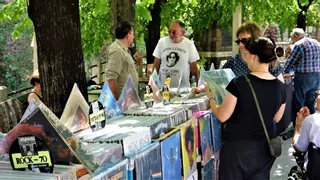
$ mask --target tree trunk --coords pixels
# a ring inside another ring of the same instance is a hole
[[[300,28],[302,28],[305,32],[307,24],[306,19],[307,12],[310,6],[313,2],[315,0],[308,0],[308,4],[306,5],[301,5],[303,4],[299,1],[301,0],[297,0],[299,8],[300,8],[300,11],[297,18],[297,27]]]
[[[306,15],[307,14],[303,13],[303,11],[300,11],[299,15],[298,13],[297,23],[297,27],[300,28],[302,28],[305,32],[306,28]]]
[[[34,0],[29,0],[29,5],[28,10],[29,16],[33,22],[36,35],[39,71],[41,80],[42,94],[44,99],[44,103],[60,118],[74,83],[77,83],[80,91],[87,100],[86,79],[84,61],[82,51],[80,30],[79,7],[79,0],[56,0],[52,1]]]
[[[160,34],[161,18],[160,13],[161,15],[161,6],[164,1],[165,0],[156,0],[153,6],[153,8],[149,7],[152,19],[149,23],[147,27],[148,29],[148,33],[146,38],[145,39],[146,46],[147,60],[147,64],[152,64],[154,61],[153,52],[160,38]]]
[[[134,6],[136,2],[136,0],[109,0],[110,6],[110,8],[112,12],[112,18],[111,33],[114,40],[115,38],[115,29],[118,23],[123,20],[130,21],[128,22],[134,23],[135,21],[135,11]],[[134,44],[134,47],[130,48],[132,54],[135,54],[136,50],[136,46]]]

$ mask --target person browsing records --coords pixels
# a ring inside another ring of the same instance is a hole
[[[244,42],[246,53],[242,53],[242,58],[246,62],[251,73],[247,75],[243,75],[235,78],[230,82],[226,88],[227,92],[222,102],[219,106],[214,98],[215,91],[206,91],[211,109],[214,114],[225,126],[224,140],[220,152],[219,180],[268,180],[270,177],[270,171],[275,159],[270,152],[266,136],[254,97],[252,89],[254,89],[265,125],[270,139],[274,138],[276,135],[275,123],[279,121],[284,113],[286,96],[284,84],[269,72],[269,64],[277,59],[276,46],[273,40],[265,37],[260,37],[256,38],[249,38]],[[251,89],[249,82],[250,82],[253,88]]]

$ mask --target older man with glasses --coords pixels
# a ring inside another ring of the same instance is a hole
[[[166,77],[169,76],[171,77],[171,85],[177,88],[179,84],[180,76],[183,77],[181,81],[181,87],[190,87],[189,79],[190,71],[195,78],[198,83],[198,71],[197,62],[200,58],[196,48],[193,41],[189,40],[188,38],[184,37],[185,31],[185,25],[182,21],[178,20],[173,20],[169,28],[168,36],[161,38],[158,43],[152,55],[155,57],[154,63],[154,67],[158,73],[160,77],[161,82],[163,83]]]

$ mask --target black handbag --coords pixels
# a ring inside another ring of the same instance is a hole
[[[255,102],[263,127],[266,137],[270,151],[270,154],[274,157],[279,157],[281,155],[282,149],[281,139],[279,138],[274,138],[270,140],[266,127],[264,121],[260,108],[259,104],[258,103],[256,95],[249,78],[246,76],[245,75],[246,80],[248,83],[252,92]]]

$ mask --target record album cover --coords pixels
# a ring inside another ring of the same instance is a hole
[[[109,84],[105,82],[102,90],[100,95],[98,99],[98,101],[102,103],[105,110],[106,118],[107,119],[111,119],[111,118],[119,116],[121,114],[119,106],[113,95],[113,94],[110,89],[108,85]]]
[[[196,169],[196,163],[197,165],[196,158],[196,137],[195,132],[196,120],[191,120],[191,122],[187,122],[184,126],[181,127],[181,144],[182,154],[183,170],[183,174],[185,178],[190,176]]]
[[[211,127],[210,122],[211,118],[210,114],[206,114],[200,118],[199,119],[200,138],[200,145],[202,161],[202,166],[203,166],[208,163],[208,162],[211,158],[213,155],[213,145],[211,135]]]
[[[215,152],[219,151],[220,147],[221,149],[222,141],[222,134],[221,127],[222,129],[221,125],[222,126],[220,121],[216,118],[214,114],[211,111],[210,115],[211,119],[212,136],[214,151]]]
[[[47,119],[43,112],[37,107],[24,121],[22,121],[9,132],[0,142],[0,146],[1,160],[7,161],[9,160],[8,156],[10,147],[11,145],[17,137],[27,135],[32,135],[36,136],[42,140],[45,141],[53,155],[55,165],[56,164],[60,164],[69,165],[72,163],[79,164],[79,161],[72,152],[69,147],[64,140],[60,137],[58,133],[55,129]]]
[[[235,76],[232,70],[230,69],[221,69],[217,70],[209,71],[202,72],[203,77],[208,85],[209,89],[215,89],[215,97],[217,98],[218,104],[222,103],[223,97],[224,97],[226,93],[226,89],[225,89],[229,83]]]
[[[161,161],[160,148],[160,144],[157,142],[155,142],[136,155],[134,160],[135,164],[136,179],[147,180],[158,180],[162,179]]]
[[[180,133],[179,131],[178,131],[173,134],[165,139],[161,142],[161,151],[162,165],[163,179],[167,180],[176,179],[181,179],[182,174],[181,173],[182,162],[181,157]]]
[[[132,76],[131,78],[130,74],[126,82],[126,83],[123,88],[118,101],[119,109],[120,107],[121,112],[125,112],[125,111],[133,109],[141,106],[141,104],[139,96],[137,91],[133,83]]]
[[[85,99],[81,93],[77,85],[75,83],[71,92],[65,107],[61,117],[60,119],[63,124],[72,132],[76,132],[85,129],[89,128],[88,113],[89,115],[89,106]]]

